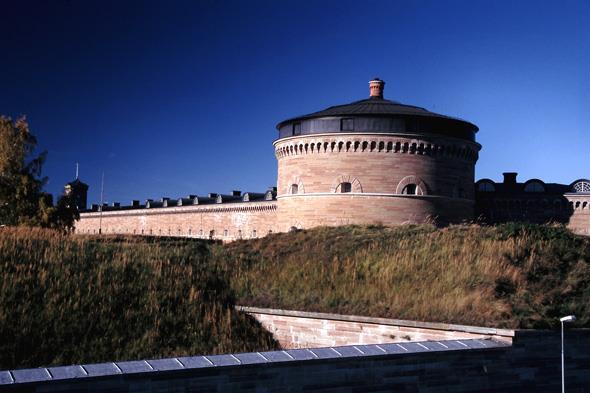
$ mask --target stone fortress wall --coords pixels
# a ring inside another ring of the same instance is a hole
[[[278,214],[281,219],[277,226],[282,232],[292,227],[306,228],[321,225],[368,224],[398,225],[407,223],[442,222],[459,222],[473,215],[474,201],[473,189],[474,167],[480,145],[458,139],[440,137],[433,135],[353,134],[332,134],[299,136],[278,140],[275,144],[275,152],[278,162]],[[413,194],[404,193],[404,187],[412,183],[419,189]],[[339,188],[344,183],[351,183],[351,192],[343,192]]]
[[[244,238],[254,238],[264,236],[276,230],[275,226],[277,205],[275,200],[268,201],[231,203],[226,205],[179,206],[115,211],[90,212],[81,214],[81,220],[76,223],[76,233],[89,234],[123,234],[137,235],[191,237],[229,241]]]
[[[325,225],[372,224],[391,226],[413,223],[430,223],[443,224],[477,221],[494,223],[507,221],[562,222],[578,233],[590,234],[590,182],[582,178],[583,189],[574,190],[574,185],[534,184],[535,179],[516,184],[516,174],[511,172],[503,184],[486,179],[474,182],[475,166],[481,146],[474,140],[478,127],[466,121],[430,112],[425,109],[383,99],[384,81],[375,79],[369,82],[370,97],[364,100],[328,108],[322,111],[283,121],[277,127],[279,138],[273,143],[278,165],[277,188],[261,193],[242,193],[235,191],[230,195],[192,196],[175,200],[164,198],[160,201],[147,200],[143,205],[136,201],[130,206],[97,206],[85,212],[87,186],[77,179],[66,186],[66,192],[73,193],[82,212],[75,228],[76,233],[91,234],[123,234],[194,237],[227,241],[265,236],[270,233]],[[548,203],[549,199],[560,201]]]

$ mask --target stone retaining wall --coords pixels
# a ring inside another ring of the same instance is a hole
[[[514,330],[436,323],[421,322],[392,319],[296,311],[270,309],[251,307],[239,307],[240,310],[248,313],[258,320],[266,329],[270,331],[283,348],[309,348],[327,346],[391,343],[399,343],[415,341],[468,339],[492,339],[511,343],[514,335]]]

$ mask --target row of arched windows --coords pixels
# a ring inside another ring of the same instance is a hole
[[[536,179],[532,179],[524,183],[523,191],[527,193],[545,193],[546,189],[545,184],[540,180]],[[570,192],[577,193],[590,193],[590,181],[583,179],[576,181],[570,185]],[[495,183],[491,180],[487,179],[482,179],[477,184],[477,191],[482,192],[496,192],[496,187]]]
[[[538,210],[541,209],[559,211],[569,211],[581,209],[581,210],[590,209],[590,203],[587,201],[577,201],[575,202],[558,199],[556,199],[551,202],[546,199],[496,199],[498,200],[492,199],[488,200],[482,200],[478,202],[479,206],[484,209],[504,209],[519,210],[534,209]]]
[[[427,195],[427,188],[425,183],[419,178],[415,176],[408,176],[402,179],[398,185],[395,193],[403,195]],[[332,192],[337,193],[362,193],[362,187],[358,179],[344,176],[341,176],[336,184],[332,189]],[[300,181],[297,183],[292,183],[288,188],[287,193],[293,195],[305,193],[304,192],[302,184]],[[453,197],[464,197],[462,188],[453,192]]]
[[[403,187],[401,194],[404,195],[424,195],[423,190],[416,184],[408,184]],[[342,182],[338,184],[335,190],[335,193],[352,193],[352,183],[348,182]],[[290,190],[290,194],[299,194],[299,184],[292,184]]]

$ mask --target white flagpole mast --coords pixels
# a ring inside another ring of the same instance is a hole
[[[102,213],[103,209],[104,189],[104,172],[103,170],[101,181],[101,199],[99,209],[100,209],[99,222],[99,234],[101,234],[102,230]]]

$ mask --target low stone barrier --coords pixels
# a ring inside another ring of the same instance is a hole
[[[551,393],[560,391],[561,384],[560,363],[560,336],[558,331],[516,331],[513,344],[491,340],[474,339],[349,346],[205,356],[185,357],[19,370],[0,371],[0,392],[56,393],[89,392],[97,393],[150,392],[172,393],[207,392],[363,392],[371,391],[436,392],[526,392]],[[579,393],[590,392],[590,330],[571,330],[566,332],[566,391]]]
[[[513,330],[440,323],[422,322],[405,320],[334,314],[239,306],[238,310],[248,313],[260,322],[271,333],[283,348],[309,348],[327,346],[366,344],[397,343],[416,341],[470,339],[491,339],[511,343],[515,333]]]

